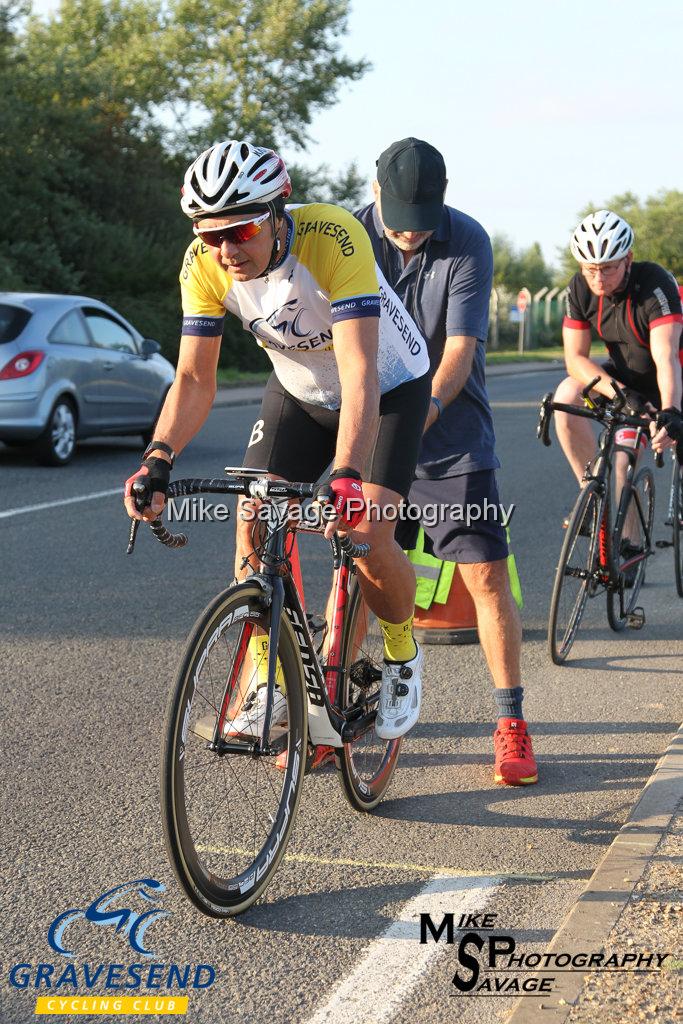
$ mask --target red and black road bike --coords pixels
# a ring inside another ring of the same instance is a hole
[[[645,621],[644,610],[636,604],[645,576],[646,563],[653,553],[652,534],[655,492],[653,474],[647,466],[636,472],[638,452],[644,439],[648,439],[648,421],[622,412],[626,399],[616,380],[610,382],[615,392],[613,401],[589,394],[600,378],[595,378],[582,392],[585,408],[554,402],[550,392],[542,400],[537,434],[545,445],[550,445],[550,421],[554,410],[592,419],[602,425],[597,452],[586,468],[582,487],[570,516],[556,571],[550,607],[547,637],[549,654],[555,664],[563,663],[571,650],[588,601],[602,593],[606,593],[608,622],[612,629],[641,628]],[[620,494],[613,493],[613,459],[616,452],[623,452],[629,461]],[[617,431],[626,426],[634,428],[633,447],[617,443]]]
[[[189,636],[171,694],[162,759],[162,804],[166,847],[173,870],[190,900],[205,914],[221,917],[242,913],[263,893],[283,857],[298,808],[305,774],[317,747],[331,746],[344,793],[355,809],[370,812],[383,798],[396,767],[402,741],[378,739],[374,729],[382,674],[383,646],[380,632],[363,599],[354,570],[354,558],[366,556],[370,548],[335,534],[332,539],[333,577],[331,613],[325,618],[308,615],[292,571],[291,554],[296,532],[321,533],[323,526],[302,515],[292,518],[291,501],[312,498],[317,485],[268,479],[264,470],[227,469],[227,479],[174,481],[168,499],[200,493],[246,495],[261,502],[254,546],[260,569],[216,596],[199,616]],[[259,688],[261,716],[257,729],[246,735],[234,726]],[[158,520],[150,525],[158,540],[172,548],[185,545],[186,536],[171,534]],[[139,508],[148,497],[141,492]]]

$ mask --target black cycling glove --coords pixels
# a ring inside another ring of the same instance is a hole
[[[671,439],[680,443],[683,439],[683,417],[680,411],[674,407],[670,407],[657,413],[656,422],[657,429],[664,428]]]
[[[151,457],[143,460],[140,469],[126,480],[124,493],[126,497],[132,495],[132,486],[135,481],[142,480],[147,490],[147,497],[142,507],[138,507],[138,512],[151,505],[152,495],[156,492],[160,492],[166,497],[170,482],[171,464],[167,461],[158,457]]]

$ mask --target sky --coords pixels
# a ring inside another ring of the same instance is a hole
[[[450,178],[445,201],[479,220],[490,233],[504,233],[520,248],[539,241],[548,260],[555,263],[587,203],[599,209],[610,197],[628,190],[643,198],[665,189],[683,188],[683,107],[680,96],[680,68],[683,61],[683,4],[676,0],[544,0],[487,0],[352,0],[348,34],[339,45],[351,58],[367,57],[374,67],[358,82],[344,87],[335,106],[315,115],[307,152],[284,151],[284,155],[311,166],[326,164],[335,173],[353,161],[368,181],[367,201],[378,155],[394,141],[410,136],[426,139],[443,153]],[[55,10],[57,0],[35,0],[35,12]]]

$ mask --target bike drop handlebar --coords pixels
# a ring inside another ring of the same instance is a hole
[[[608,419],[620,426],[632,426],[638,428],[644,428],[646,424],[642,417],[625,414],[621,411],[626,403],[626,396],[616,380],[609,380],[616,397],[612,401],[601,395],[598,404],[589,394],[601,378],[596,376],[581,392],[583,398],[589,407],[583,408],[553,401],[553,392],[548,392],[542,398],[537,432],[537,436],[545,446],[551,446],[550,422],[553,412],[558,411],[581,417],[588,418],[602,422]],[[662,453],[655,453],[655,464],[660,468],[663,464]]]
[[[245,476],[238,479],[208,478],[191,478],[176,480],[169,485],[166,500],[203,493],[242,495],[257,498],[304,499],[313,497],[319,485],[315,483],[292,483],[285,481],[262,478],[255,479],[251,476]],[[188,542],[188,536],[182,533],[173,534],[157,519],[148,524],[157,540],[169,548],[183,548]],[[151,497],[147,483],[143,477],[133,482],[132,492],[138,512],[148,507]],[[341,549],[352,558],[366,557],[370,550],[369,544],[354,544],[348,535],[336,536]],[[139,520],[132,520],[127,553],[133,553]],[[309,532],[323,532],[317,528]]]

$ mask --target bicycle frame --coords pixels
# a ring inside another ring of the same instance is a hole
[[[617,425],[611,422],[600,434],[598,442],[598,453],[595,459],[587,466],[583,481],[596,480],[604,497],[601,522],[599,529],[599,565],[606,588],[616,589],[618,585],[619,575],[650,556],[652,552],[652,538],[644,520],[640,503],[636,500],[635,504],[645,540],[644,551],[622,562],[614,544],[614,538],[621,534],[622,522],[622,511],[620,499],[616,500],[617,513],[614,523],[611,525],[611,501],[612,455],[617,452],[623,452],[629,463],[624,484],[624,489],[631,486],[637,464],[640,440],[645,433],[645,427],[638,427],[633,447],[618,444],[615,440]],[[592,466],[596,467],[594,472],[590,472]]]
[[[276,681],[281,614],[285,610],[298,644],[307,695],[309,737],[313,745],[325,745],[338,748],[358,737],[374,720],[374,712],[349,720],[336,705],[342,654],[342,636],[353,561],[341,548],[336,534],[331,540],[334,551],[333,606],[331,632],[326,666],[323,674],[300,595],[289,570],[283,577],[278,570],[286,560],[285,551],[289,511],[288,504],[267,504],[266,533],[260,571],[249,576],[244,582],[262,588],[264,608],[270,608],[270,624],[267,682],[268,691],[264,716],[263,737],[269,736],[274,692]],[[228,676],[228,681],[211,746],[218,752],[242,752],[254,755],[277,753],[265,742],[225,741],[221,739],[225,715],[240,674],[254,626],[245,623]],[[320,532],[298,524],[297,529],[304,532]]]
[[[587,465],[582,482],[595,481],[603,498],[599,531],[598,562],[602,585],[608,590],[619,590],[621,573],[651,556],[653,552],[652,538],[644,520],[640,503],[636,500],[636,506],[645,538],[644,550],[623,563],[619,559],[619,552],[615,551],[614,538],[619,535],[621,527],[621,500],[617,499],[617,514],[615,523],[611,525],[611,492],[612,456],[614,452],[623,452],[629,460],[624,488],[631,486],[637,463],[641,438],[646,435],[646,425],[636,418],[621,415],[622,401],[618,401],[612,410],[606,409],[599,415],[589,396],[590,389],[597,381],[597,377],[582,393],[588,409],[554,402],[550,393],[543,398],[537,434],[546,446],[550,445],[549,423],[552,412],[559,411],[603,422],[605,426],[598,438],[598,452]],[[616,431],[624,422],[636,428],[634,447],[618,444],[615,439]],[[611,381],[619,400],[624,397],[615,382]]]

